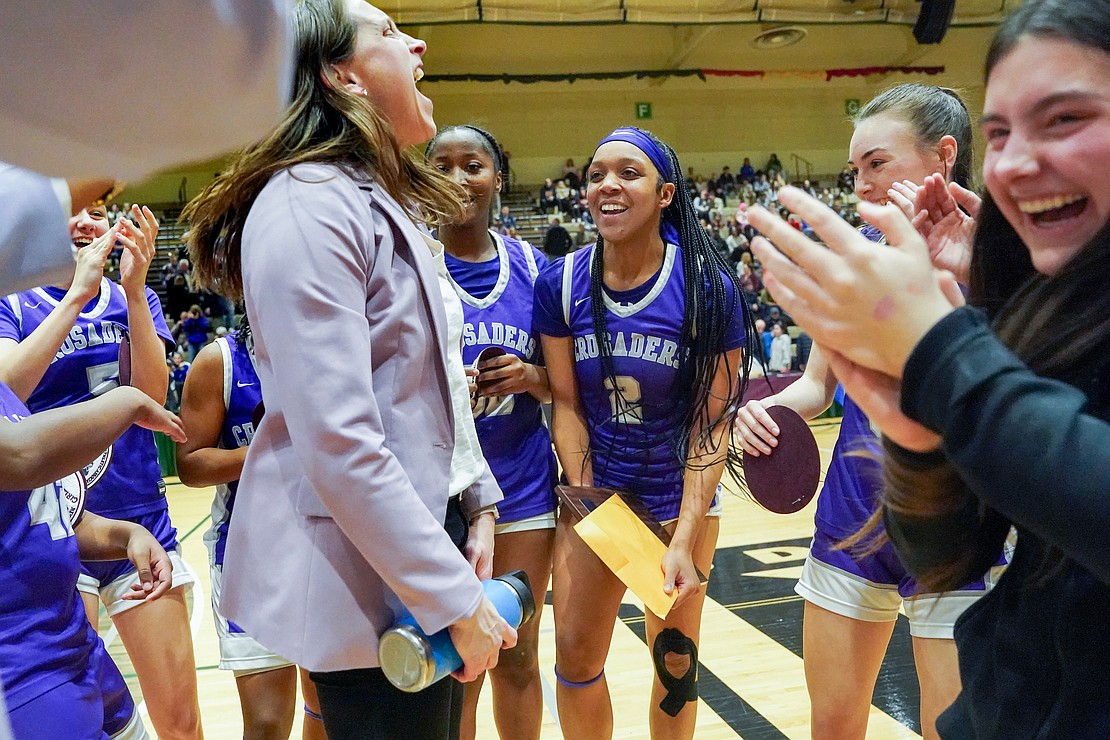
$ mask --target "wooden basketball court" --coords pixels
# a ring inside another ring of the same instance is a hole
[[[801,654],[802,599],[793,592],[811,537],[814,503],[795,515],[783,516],[768,513],[746,499],[727,498],[703,619],[697,738],[802,739],[812,736]],[[172,518],[179,531],[184,556],[199,578],[192,595],[192,620],[201,711],[206,737],[220,740],[243,737],[238,698],[232,673],[218,670],[218,647],[210,606],[208,556],[201,539],[208,526],[213,489],[190,489],[170,478],[168,493]],[[606,670],[614,704],[616,738],[648,738],[647,713],[652,664],[644,639],[643,605],[628,594],[615,630]],[[919,738],[917,689],[907,624],[901,616],[875,691],[868,738]],[[561,738],[555,710],[554,677],[554,625],[549,607],[542,615],[540,657],[545,699],[543,739]],[[125,651],[106,617],[102,617],[100,629],[146,718],[141,693]],[[826,467],[839,429],[839,420],[818,420],[812,424],[821,452]],[[496,739],[488,685],[478,712],[478,738]],[[292,737],[300,737],[300,715]]]

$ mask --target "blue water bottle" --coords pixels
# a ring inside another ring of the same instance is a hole
[[[386,677],[396,688],[408,692],[419,692],[461,667],[464,663],[451,641],[447,628],[429,636],[418,626],[414,617],[406,611],[389,630],[384,633],[379,642],[379,663]],[[485,595],[493,604],[503,619],[516,629],[529,621],[535,613],[535,604],[527,574],[523,571],[517,570],[482,582]]]

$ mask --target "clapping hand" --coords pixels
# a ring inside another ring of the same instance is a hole
[[[768,239],[756,239],[752,248],[764,266],[764,279],[768,289],[820,346],[837,352],[857,364],[899,379],[911,350],[937,321],[953,309],[939,282],[924,241],[897,205],[879,206],[864,202],[859,204],[860,215],[885,233],[889,247],[880,247],[866,239],[829,208],[795,188],[787,187],[780,192],[780,202],[808,223],[830,248],[815,243],[764,208],[752,208],[749,219]]]
[[[130,291],[142,290],[146,283],[146,276],[155,252],[155,246],[159,225],[157,219],[147,206],[132,205],[131,218],[122,217],[117,224],[117,239],[124,249],[120,264],[120,281],[125,290]]]
[[[916,192],[915,199],[916,213],[913,218],[913,225],[926,240],[930,257],[936,267],[952,272],[960,283],[968,285],[973,241],[982,200],[975,193],[955,183],[946,183],[940,175],[930,175]]]
[[[67,292],[80,307],[96,296],[99,292],[107,260],[117,237],[118,227],[113,226],[103,235],[95,239],[88,245],[78,250],[76,257],[76,265],[73,280]]]

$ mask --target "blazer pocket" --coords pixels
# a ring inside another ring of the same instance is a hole
[[[315,492],[308,480],[302,479],[298,485],[295,497],[295,510],[298,515],[306,517],[315,517],[331,519],[332,515]]]

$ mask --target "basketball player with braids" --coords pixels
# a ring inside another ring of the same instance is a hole
[[[587,172],[589,210],[600,232],[597,242],[552,263],[537,280],[534,324],[541,338],[553,396],[555,448],[569,484],[623,489],[638,499],[674,536],[661,564],[667,593],[678,592],[676,603],[665,620],[646,613],[646,630],[655,665],[650,714],[652,737],[692,737],[696,717],[697,651],[704,594],[697,571],[708,574],[720,525],[713,513],[720,478],[729,458],[729,434],[750,369],[750,357],[741,352],[754,338],[741,289],[699,225],[674,151],[646,131],[619,127],[599,143]],[[575,533],[567,511],[557,525],[554,576],[557,693],[562,729],[566,738],[611,737],[613,728],[612,708],[603,669],[624,585]]]
[[[865,737],[874,687],[900,610],[907,615],[920,688],[921,723],[925,738],[935,737],[935,717],[954,700],[960,686],[953,631],[956,618],[980,598],[999,573],[994,571],[955,592],[927,593],[907,571],[889,542],[868,551],[867,543],[846,545],[878,511],[882,483],[879,440],[866,414],[849,395],[845,400],[842,427],[817,505],[814,539],[796,590],[804,598],[803,649],[807,687],[811,699],[812,727],[837,738]],[[971,118],[954,90],[919,84],[901,84],[888,89],[866,104],[855,118],[849,161],[859,199],[871,203],[896,203],[913,218],[916,191],[932,179],[940,180],[974,209],[978,197],[966,189],[971,172],[972,152]],[[778,428],[765,409],[781,404],[808,419],[816,416],[830,406],[838,381],[819,347],[814,347],[802,378],[767,399],[749,401],[739,413],[735,436],[751,455],[770,455],[778,445]],[[965,276],[967,269],[938,250],[933,261]],[[883,233],[868,223],[860,232],[873,242],[886,243]]]
[[[212,606],[220,648],[220,668],[234,672],[247,739],[288,738],[293,725],[298,673],[296,665],[258,643],[236,624],[223,616],[219,608],[225,547],[233,512],[238,481],[262,406],[261,386],[255,369],[249,321],[245,314],[236,329],[203,348],[192,364],[184,386],[180,413],[189,441],[177,446],[177,468],[181,482],[192,487],[217,486],[211,514],[212,524],[203,537],[210,556]],[[300,672],[305,714],[302,737],[314,740],[325,738],[315,688],[306,670]]]
[[[549,433],[543,422],[540,404],[550,400],[550,392],[537,338],[532,334],[533,288],[539,269],[546,266],[546,258],[533,246],[489,229],[493,196],[500,190],[503,153],[496,139],[481,127],[466,125],[445,128],[429,143],[425,154],[430,164],[455,180],[468,193],[467,208],[462,218],[439,226],[436,237],[444,244],[448,276],[461,301],[464,318],[462,360],[470,368],[489,347],[505,353],[480,362],[473,414],[481,449],[505,496],[498,508],[492,573],[498,574],[517,569],[526,571],[536,597],[537,615],[518,630],[517,646],[504,652],[490,675],[493,686],[495,720],[500,736],[507,738],[539,738],[543,703],[538,661],[539,613],[550,576],[555,527],[556,498],[554,493],[557,471]],[[482,678],[466,685],[462,737],[475,737],[475,715]]]

